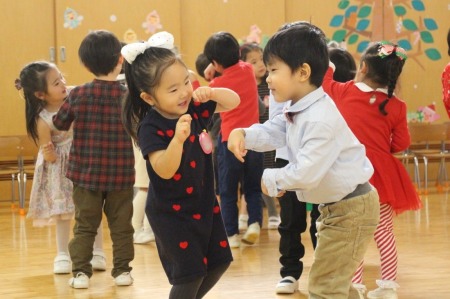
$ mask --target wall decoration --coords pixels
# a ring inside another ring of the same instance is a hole
[[[81,23],[83,19],[83,16],[79,15],[74,9],[68,7],[64,12],[64,25],[63,23],[64,28],[71,29],[77,28]]]
[[[414,122],[412,123],[422,122],[429,123],[434,122],[440,119],[440,115],[436,112],[436,107],[435,102],[434,102],[427,106],[421,106],[415,111],[408,112],[407,115],[408,122]]]
[[[263,35],[261,30],[258,25],[255,24],[250,26],[250,30],[248,36],[244,37],[243,38],[239,40],[239,44],[250,43],[256,43],[260,45],[260,47],[264,48],[268,41],[270,37],[266,35]]]
[[[129,29],[124,33],[123,38],[123,42],[125,42],[127,44],[139,41],[137,35],[135,31],[131,29]]]
[[[157,30],[162,28],[163,27],[160,22],[160,17],[156,10],[151,11],[146,17],[146,19],[142,24],[142,26],[147,34],[152,34],[156,32]]]
[[[414,60],[422,69],[426,69],[424,65],[418,58],[424,56],[428,59],[434,61],[441,59],[441,54],[438,49],[434,47],[434,40],[432,32],[438,29],[438,25],[435,20],[424,13],[426,9],[422,0],[339,0],[338,5],[340,13],[332,17],[329,24],[335,30],[332,35],[331,39],[340,42],[345,42],[349,48],[354,50],[357,54],[361,54],[367,47],[371,41],[389,40],[398,44],[407,51],[409,59]]]

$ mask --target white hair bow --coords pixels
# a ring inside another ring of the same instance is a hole
[[[128,63],[132,64],[138,55],[142,54],[147,48],[154,47],[164,48],[170,50],[174,49],[174,38],[172,34],[166,31],[162,31],[155,34],[150,37],[148,41],[129,44],[125,46],[120,50],[122,55]]]

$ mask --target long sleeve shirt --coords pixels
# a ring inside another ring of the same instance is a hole
[[[291,106],[287,106],[283,114],[278,115],[263,124],[256,124],[244,130],[246,134],[245,141],[246,148],[257,151],[268,151],[286,146],[288,151],[288,159],[289,163],[286,167],[278,169],[265,169],[262,179],[267,188],[270,196],[276,196],[280,190],[295,191],[300,201],[314,203],[329,203],[339,201],[354,190],[360,184],[367,182],[373,174],[373,168],[366,156],[365,149],[350,130],[342,116],[331,99],[321,87],[307,95]]]

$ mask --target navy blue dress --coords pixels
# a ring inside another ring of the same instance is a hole
[[[149,188],[146,207],[146,214],[153,230],[158,251],[163,267],[171,284],[181,284],[186,283],[206,275],[208,270],[222,264],[232,262],[232,256],[214,189],[214,180],[212,160],[212,154],[205,154],[201,148],[199,141],[199,136],[203,131],[210,120],[216,107],[216,103],[211,101],[200,105],[191,101],[187,114],[192,115],[191,134],[184,143],[181,164],[175,175],[170,179],[163,179],[156,174],[147,159],[147,171],[151,182]],[[166,149],[174,135],[177,119],[166,119],[152,108],[142,122],[138,131],[139,145],[145,160],[152,152]]]

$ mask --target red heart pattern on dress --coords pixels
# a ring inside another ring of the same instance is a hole
[[[208,261],[206,257],[203,258],[203,262],[206,266],[207,265]]]
[[[192,194],[194,188],[192,187],[188,187],[187,189],[186,187],[186,191],[188,194]]]
[[[201,115],[203,118],[208,118],[209,116],[209,111],[208,110],[204,110]]]
[[[179,181],[181,178],[182,177],[180,173],[176,173],[173,177],[173,178],[175,181]]]
[[[166,130],[166,132],[167,136],[172,137],[173,137],[174,133],[174,130]]]
[[[189,139],[192,144],[195,140],[195,135],[191,135],[189,138]]]
[[[198,117],[197,113],[193,113],[193,117],[194,119],[198,119]]]
[[[217,204],[217,206],[214,206],[213,211],[214,214],[218,214],[220,212],[220,208]]]
[[[179,245],[181,249],[186,249],[188,246],[188,242],[186,241],[182,241],[184,242],[180,242]]]
[[[192,168],[196,168],[196,162],[195,161],[191,161],[190,164],[190,165]]]
[[[173,204],[172,206],[173,210],[178,211],[176,212],[180,211],[181,207],[179,204]]]
[[[222,240],[224,241],[220,241],[219,243],[221,247],[226,248],[228,243],[227,242],[226,240]]]
[[[164,132],[160,130],[158,130],[157,133],[157,135],[164,136]]]
[[[201,214],[193,214],[193,218],[197,220],[200,220],[201,218]]]

